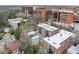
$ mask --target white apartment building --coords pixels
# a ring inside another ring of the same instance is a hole
[[[73,46],[69,47],[69,49],[67,51],[68,54],[79,54],[79,43],[77,46],[71,45]]]
[[[39,34],[38,36],[38,31],[30,31],[32,32],[28,32],[27,36],[28,34],[28,39],[31,44],[31,45],[35,45],[39,44],[40,38]]]
[[[50,25],[43,23],[39,23],[41,24],[38,24],[39,33],[43,35],[44,37],[48,37],[53,35],[57,33],[58,32],[58,28],[54,27],[55,26],[50,26]]]
[[[39,44],[40,40],[40,37],[37,35],[31,38],[31,45],[35,45]]]
[[[9,23],[14,29],[18,28],[19,24],[23,19],[21,18],[17,18],[13,19],[8,19]]]
[[[58,54],[64,53],[62,52],[65,51],[67,49],[74,43],[73,40],[72,36],[76,34],[74,34],[65,30],[60,30],[59,33],[56,34],[50,37],[47,37],[43,39],[44,41],[44,45],[43,43],[44,48],[49,49],[49,46],[51,46],[51,51],[52,49],[53,53]]]

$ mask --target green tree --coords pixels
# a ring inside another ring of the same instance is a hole
[[[18,12],[16,15],[17,17],[26,18],[26,14],[22,12]]]
[[[19,40],[20,40],[20,33],[21,35],[20,28],[19,30],[18,28],[14,30],[14,34],[16,39]]]
[[[31,45],[29,44],[27,44],[27,47],[25,44],[24,49],[24,53],[27,54],[33,54],[33,50]]]
[[[10,11],[8,14],[9,18],[16,18],[16,11]]]
[[[33,51],[33,53],[36,54],[39,50],[40,46],[39,48],[39,45],[34,45],[33,47],[32,45]]]
[[[6,12],[0,12],[0,26],[3,26],[4,25],[6,20],[4,19],[7,19],[8,13]],[[6,25],[7,25],[7,24],[6,23]]]
[[[11,27],[11,26],[6,19],[3,23],[3,26],[6,27]]]
[[[19,24],[24,25],[27,23],[25,21],[20,21],[22,22]]]
[[[7,47],[6,43],[4,46],[5,49],[4,53],[12,54],[11,53],[13,52]]]
[[[44,22],[45,20],[46,19],[42,17],[39,13],[35,13],[35,15],[34,13],[32,17],[31,17],[34,22],[36,22],[37,25],[39,22]]]
[[[31,25],[31,24],[35,27],[32,29],[37,30],[38,29],[37,26],[38,22],[39,23],[45,22],[45,18],[43,17],[38,13],[34,13],[30,19],[31,22],[28,24]]]
[[[12,54],[12,51],[8,48],[7,47],[7,52],[8,54]]]
[[[14,29],[10,30],[10,34],[14,34],[14,30],[12,30]]]
[[[2,28],[0,28],[0,33],[3,33],[4,32]]]
[[[4,12],[0,12],[0,19],[6,19],[8,15],[8,12],[6,11]]]
[[[33,45],[32,47],[29,43],[29,46],[28,44],[24,51],[25,54],[34,54],[38,53],[40,46],[38,45]]]

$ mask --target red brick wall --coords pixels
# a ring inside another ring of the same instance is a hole
[[[68,24],[73,22],[74,18],[74,14],[72,13],[68,13],[66,22],[64,22]]]
[[[68,24],[73,22],[74,17],[74,13],[67,13],[67,19],[66,20],[62,20],[62,17],[64,16],[60,16],[59,18],[59,15],[57,19],[60,19],[58,20],[64,22],[62,23],[67,23]],[[59,14],[59,11],[52,11],[53,15],[55,12]],[[62,12],[61,11],[61,13],[62,13]]]
[[[66,40],[62,43],[60,48],[59,48],[57,53],[59,54],[64,52],[66,50],[73,44],[72,41],[73,40],[68,39]]]
[[[59,54],[63,53],[63,51],[67,50],[73,43],[73,41],[69,39],[65,40],[65,41],[61,43],[61,47],[57,49],[55,47],[51,46],[51,48],[55,54]],[[48,49],[49,48],[49,44],[45,41],[44,42],[44,46],[43,44],[44,48]]]
[[[44,8],[38,8],[37,10],[40,14],[42,17],[46,17],[46,15],[48,11],[48,9]]]
[[[43,43],[44,48],[49,48],[49,44],[45,41]]]
[[[29,14],[33,14],[33,7],[22,7],[22,11],[25,12],[25,10],[29,10],[28,11]]]

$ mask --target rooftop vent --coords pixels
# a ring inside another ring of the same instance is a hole
[[[48,40],[50,40],[49,37]]]
[[[62,36],[62,34],[59,35]]]
[[[54,41],[53,44],[56,44]]]

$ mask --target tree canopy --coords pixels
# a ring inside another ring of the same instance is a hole
[[[27,45],[27,46],[24,51],[25,54],[34,54],[38,53],[40,46],[39,45],[35,45],[31,46],[32,45]]]
[[[19,30],[18,28],[14,30],[14,33],[16,40],[20,40],[20,33],[21,35],[20,28]]]

